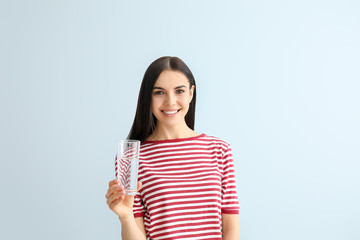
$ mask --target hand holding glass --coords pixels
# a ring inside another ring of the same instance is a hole
[[[125,190],[125,195],[135,195],[137,191],[137,187],[138,169],[139,161],[140,141],[136,140],[119,140],[118,143],[118,151],[117,156],[115,162],[115,174],[121,185],[123,185]]]

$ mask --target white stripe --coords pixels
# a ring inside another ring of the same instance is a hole
[[[158,224],[159,223],[167,221],[173,221],[177,223],[181,221],[180,220],[178,221],[175,220],[183,218],[185,217],[183,216],[179,215],[181,216],[173,216],[165,218],[158,219],[155,221],[154,219],[153,221],[149,220],[145,215],[144,223],[146,224],[147,222],[156,223]],[[203,213],[202,215],[198,214],[197,217],[203,217],[205,219],[210,219],[215,220],[215,219],[219,220],[219,214],[217,213]],[[163,225],[166,224],[165,222]],[[153,229],[155,227],[154,225]]]
[[[188,229],[200,229],[202,228],[201,224],[200,226],[189,226],[181,227],[177,227],[170,229],[166,229],[159,231],[158,230],[156,234],[159,234],[171,231],[174,231]],[[207,225],[203,225],[203,227],[216,227],[219,225],[213,224],[205,224]]]
[[[204,184],[208,184],[208,186],[210,186],[214,187],[218,189],[221,189],[221,187],[212,181],[205,180],[207,181],[202,181],[184,182],[179,182],[173,183],[175,182],[167,183],[161,183],[157,185],[152,186],[154,187],[144,188],[143,194],[144,193],[145,195],[146,192],[151,191],[158,188],[165,187],[172,187],[175,185],[179,186],[182,185],[182,188],[169,188],[164,191],[169,191],[172,189],[175,191],[183,190],[188,189],[204,189],[207,187],[203,187],[197,186],[199,187],[194,187],[194,185]],[[162,179],[163,181],[166,179]]]
[[[173,162],[174,159],[182,159],[184,160],[181,160],[185,162],[191,160],[189,161],[194,161],[194,157],[196,160],[197,161],[217,161],[221,160],[222,162],[222,155],[218,154],[212,154],[210,157],[209,154],[186,155],[176,154],[178,155],[170,156],[160,156],[142,157],[140,159],[142,162],[142,164],[148,164],[146,163],[159,164],[165,164],[168,162]],[[164,162],[157,163],[151,163],[154,162],[159,162],[157,161],[162,161]],[[209,159],[207,158],[212,157]],[[187,159],[185,159],[183,158],[187,158]],[[188,159],[188,158],[192,158],[190,159]],[[213,158],[216,157],[218,158]],[[155,166],[157,165],[152,165]]]
[[[174,221],[178,223],[178,222],[180,222],[175,220],[183,218],[185,217],[181,215],[179,216],[174,216],[168,217],[165,219],[160,219],[152,221],[151,222],[152,223],[160,223],[166,221]],[[200,215],[199,214],[196,216],[200,217],[204,217],[204,219],[219,219],[219,214],[217,213],[204,213]],[[145,219],[147,220],[143,222],[149,221],[150,222],[150,220],[149,219]],[[212,218],[207,218],[210,217]],[[194,217],[193,215],[192,217]]]
[[[167,239],[171,237],[181,236],[183,234],[189,234],[187,233],[175,233],[177,234],[172,234],[164,236],[158,237],[155,239],[165,239],[163,238]],[[190,234],[201,234],[213,232],[218,232],[218,231],[214,230],[202,230],[198,232],[193,232]],[[217,235],[217,237],[221,236],[221,233],[219,232],[219,233],[220,235]],[[188,237],[187,238],[192,239],[194,238]],[[186,239],[186,238],[182,238],[185,239]],[[207,235],[206,237],[208,237]],[[203,236],[202,238],[204,238]]]
[[[213,204],[215,203],[211,197],[211,199],[208,197],[197,197],[196,199],[192,198],[183,198],[168,200],[166,202],[167,204],[172,203],[180,202],[195,201],[203,200],[203,202],[204,200],[203,204],[207,203],[205,201],[207,200],[211,200],[210,204],[211,203]],[[153,207],[163,204],[165,202],[156,202],[158,203],[154,203],[150,206]],[[189,203],[184,203],[187,204],[191,204]],[[217,201],[216,204],[218,204]],[[217,200],[219,200],[218,198]]]
[[[179,197],[179,198],[187,196],[192,196],[195,194],[191,192],[189,193],[182,193],[170,194],[166,194],[167,199],[168,198],[175,197]],[[148,205],[152,202],[163,198],[163,196],[160,196],[149,199],[148,198],[155,194],[153,193],[151,193],[144,197],[144,201],[146,201]],[[219,194],[219,191],[202,191],[196,194],[199,196],[200,195],[215,194]],[[164,189],[166,190],[157,191],[156,194],[163,193],[165,193],[169,191],[170,190]],[[192,188],[195,189],[208,189],[206,188]],[[212,190],[215,187],[211,187]]]
[[[194,163],[194,161],[177,161],[176,164],[166,163],[156,164],[156,166],[154,166],[151,164],[142,164],[142,168],[140,170],[144,169],[155,170],[159,170],[171,168],[182,168],[195,166],[212,167],[217,167],[218,164],[217,163],[213,164],[205,163]]]
[[[150,214],[154,214],[160,211],[165,210],[171,210],[177,208],[193,208],[200,209],[202,206],[204,210],[205,206],[206,207],[212,206],[217,208],[221,210],[222,204],[218,202],[210,201],[213,199],[205,199],[207,200],[202,203],[183,203],[175,204],[170,206],[168,205],[163,206],[165,207],[161,207],[155,208],[157,209],[152,208],[149,210],[148,210]],[[191,211],[191,209],[187,210],[182,210],[185,211]]]
[[[149,210],[149,211],[151,214],[155,214],[160,211],[164,210],[168,210],[167,212],[171,211],[173,209],[178,208],[182,208],[186,207],[187,208],[191,208],[193,207],[197,209],[206,209],[204,208],[198,208],[198,206],[215,206],[219,207],[220,210],[221,208],[221,203],[215,202],[213,202],[209,201],[211,202],[198,203],[194,203],[184,204],[184,203],[168,206],[170,205],[163,206],[165,207],[160,207],[153,210]],[[189,209],[185,211],[192,211]]]
[[[155,173],[157,172],[161,173],[162,172],[158,170],[164,170],[173,168],[177,168],[180,167],[180,166],[176,167],[172,166],[170,167],[166,167],[154,169],[150,168],[145,168],[145,167],[138,171],[142,173],[145,171],[143,170],[149,170],[153,172],[151,173]],[[204,167],[202,168],[197,168],[191,170],[193,171],[197,171],[212,170],[216,170],[219,168],[215,167],[208,167],[206,164],[205,166],[201,165],[196,165],[196,164],[194,165],[185,165],[187,166],[186,167],[193,166],[202,166]],[[182,172],[185,170],[180,170],[176,171],[175,170],[171,171],[167,171],[166,173],[175,173]],[[183,169],[185,166],[181,166]],[[189,170],[190,172],[190,169]]]
[[[188,196],[194,196],[194,193],[183,193],[179,194],[167,194],[166,196],[169,198],[173,197],[177,197],[182,198]],[[206,192],[202,192],[198,194],[197,195],[197,196],[213,194],[219,194],[219,192],[217,191],[204,191]],[[160,199],[164,197],[162,196],[158,196],[160,197],[157,197],[147,200],[147,203],[148,205],[155,201]],[[143,200],[146,201],[146,199]]]
[[[142,152],[142,154],[140,154],[140,157],[147,159],[155,156],[170,155],[183,154],[184,152],[189,153],[207,153],[207,156],[209,153],[214,154],[219,154],[223,152],[219,149],[215,148],[212,146],[208,147],[198,146],[191,146],[187,148],[175,148],[170,150],[172,151],[166,151],[166,149],[162,150],[164,151],[159,151],[158,149],[150,150],[147,152]],[[172,150],[177,150],[175,151]]]
[[[144,182],[152,178],[154,178],[153,180],[143,184],[142,187],[143,188],[145,189],[148,185],[151,185],[158,182],[163,182],[167,180],[166,178],[170,178],[170,177],[172,178],[168,180],[175,181],[176,181],[175,185],[176,183],[177,185],[177,181],[182,181],[184,180],[184,176],[181,178],[174,178],[174,175],[169,176],[171,175],[163,176],[165,175],[153,176],[152,175],[146,178],[143,177],[142,180]],[[213,179],[212,183],[216,182],[216,179],[221,180],[221,178],[218,174],[214,174],[210,176],[206,176],[196,177],[194,176],[199,175],[199,173],[197,173],[198,174],[186,175],[186,177],[188,177],[190,176],[192,181],[195,182],[199,181],[197,180],[208,179]],[[203,173],[200,173],[201,174],[203,175]]]
[[[146,184],[148,185],[159,181],[170,180],[174,179],[174,181],[183,180],[184,178],[194,180],[203,178],[203,176],[200,177],[199,175],[204,175],[204,172],[199,172],[201,173],[196,172],[198,173],[185,174],[179,175],[162,175],[164,174],[158,175],[150,174],[146,174],[149,177],[145,177],[145,175],[144,173],[140,174],[139,173],[139,178],[141,177],[143,182],[147,181],[151,181],[150,182]],[[215,177],[220,179],[221,181],[220,173],[216,174],[216,172],[209,177]],[[204,176],[207,178],[210,176]],[[151,178],[156,178],[154,179]]]
[[[189,239],[193,240],[204,239],[204,236],[201,236],[197,237],[185,237],[181,239]],[[220,231],[219,235],[206,235],[206,238],[221,238],[222,236]]]
[[[155,223],[162,222],[168,220],[170,221],[172,217],[165,215],[169,215],[184,212],[179,210],[177,211],[173,211],[170,213],[157,214],[151,217],[155,218],[161,216],[166,216],[163,218],[161,218],[157,220],[151,221],[152,224],[157,224]],[[193,211],[192,209],[192,213],[191,217],[203,217],[207,216],[208,213],[205,214],[200,212],[205,210],[204,209],[198,210],[199,209],[194,209]],[[221,210],[218,210],[216,216],[218,216],[221,214]],[[177,216],[177,218],[184,218],[184,215],[180,215],[182,216]],[[208,208],[208,210],[210,210],[214,211],[214,209],[212,208]],[[218,217],[217,219],[219,219]],[[201,213],[198,213],[199,212]],[[215,217],[215,214],[214,215]]]
[[[154,231],[156,229],[166,227],[170,227],[174,225],[183,224],[187,224],[198,223],[214,221],[219,221],[219,219],[215,214],[214,218],[209,218],[196,220],[186,221],[169,222],[164,224],[158,225],[155,226],[151,228],[151,231]]]

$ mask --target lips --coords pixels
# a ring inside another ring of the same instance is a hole
[[[180,111],[180,109],[178,110],[162,110],[162,112],[168,115],[172,115],[175,114]]]

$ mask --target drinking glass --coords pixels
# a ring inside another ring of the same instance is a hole
[[[125,190],[125,195],[136,195],[137,190],[138,167],[139,163],[140,141],[136,140],[118,140],[118,149],[117,156],[115,160],[115,173],[116,177],[120,182],[120,184],[124,186]]]

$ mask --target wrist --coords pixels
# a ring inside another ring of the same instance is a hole
[[[127,216],[119,216],[119,219],[122,224],[131,223],[129,222],[134,222],[135,220],[134,216],[133,215],[132,213],[131,215]]]

